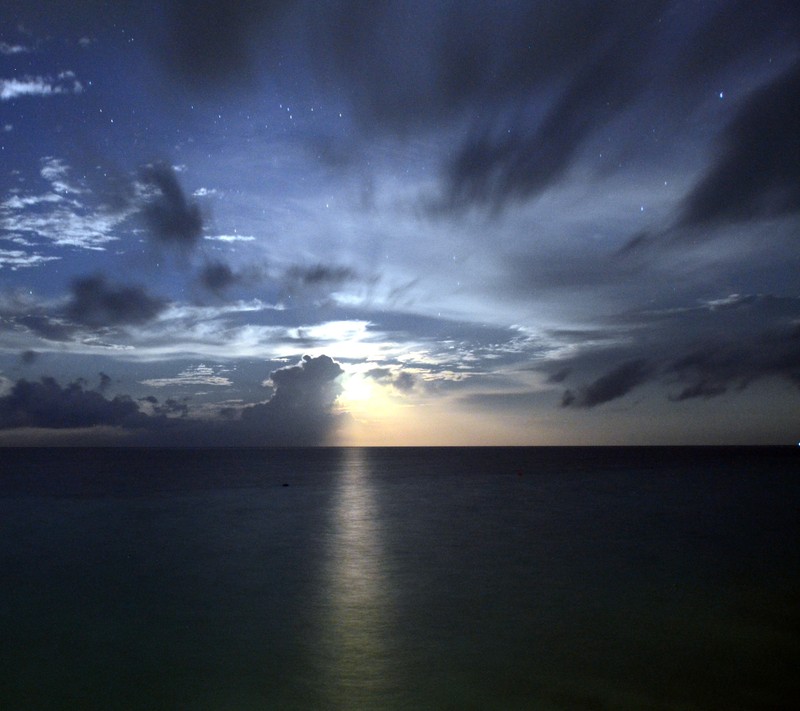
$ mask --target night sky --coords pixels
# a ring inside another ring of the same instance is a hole
[[[800,12],[795,2],[743,0],[504,2],[440,1],[12,2],[0,9],[0,444],[261,445],[365,444],[794,444],[800,437]]]

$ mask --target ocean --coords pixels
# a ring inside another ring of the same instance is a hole
[[[193,711],[267,709],[473,709],[717,711],[795,709],[800,698],[800,451],[786,448],[650,448],[100,449],[6,449],[0,463],[0,709],[184,709]]]

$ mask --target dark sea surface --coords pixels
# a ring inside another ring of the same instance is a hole
[[[0,709],[90,709],[397,709],[676,710],[797,709],[800,690],[800,448],[474,448],[211,450],[26,449],[0,451]]]

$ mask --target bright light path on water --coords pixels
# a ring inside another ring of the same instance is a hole
[[[349,449],[340,472],[328,542],[328,556],[326,616],[323,621],[324,671],[328,688],[326,696],[333,702],[333,708],[351,709],[368,708],[378,699],[388,699],[392,693],[392,670],[388,660],[391,653],[387,646],[394,639],[389,584],[386,578],[383,541],[370,474],[359,449]]]

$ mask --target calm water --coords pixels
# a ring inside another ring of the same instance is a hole
[[[608,710],[793,709],[800,692],[795,676],[800,660],[800,455],[793,449],[588,449],[391,449],[147,451],[117,450],[5,450],[0,461],[0,706],[4,709],[467,709]]]

